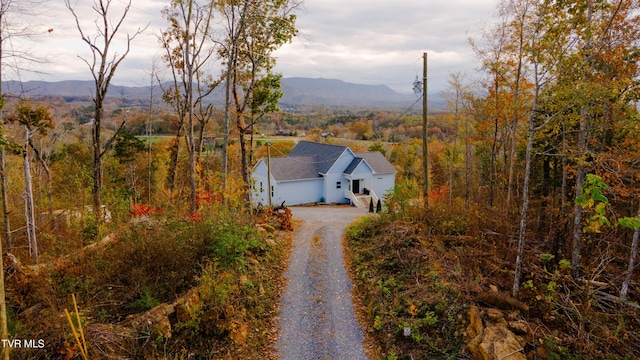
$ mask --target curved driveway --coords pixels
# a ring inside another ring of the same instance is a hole
[[[351,294],[352,284],[345,270],[341,242],[346,227],[358,217],[366,214],[364,210],[351,207],[293,207],[293,217],[305,221],[297,230],[288,269],[285,273],[287,284],[280,303],[280,335],[276,345],[280,358],[288,360],[317,359],[367,359],[363,346],[363,333],[354,316]]]

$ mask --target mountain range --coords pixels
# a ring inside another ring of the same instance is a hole
[[[397,92],[385,85],[369,85],[350,83],[334,79],[293,77],[282,79],[283,97],[280,101],[280,105],[285,109],[297,108],[309,106],[322,106],[344,108],[408,108],[419,99],[413,94],[405,94]],[[81,100],[90,98],[95,91],[93,81],[68,80],[56,82],[34,81],[23,82],[9,81],[3,83],[3,88],[6,93],[34,98],[57,96],[69,101]],[[108,97],[115,98],[124,98],[128,101],[133,101],[141,103],[148,102],[151,94],[151,88],[147,86],[123,86],[112,84],[109,89]],[[219,105],[224,103],[224,84],[220,84],[206,100]],[[429,109],[445,109],[445,101],[438,95],[429,94]],[[154,97],[159,98],[160,89],[155,89]]]

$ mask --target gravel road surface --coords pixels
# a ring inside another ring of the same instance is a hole
[[[322,359],[367,359],[363,346],[363,332],[355,318],[351,295],[352,284],[344,267],[341,239],[346,227],[358,217],[366,214],[363,210],[350,207],[296,207],[292,208],[293,217],[305,221],[297,230],[288,269],[285,273],[287,284],[280,303],[279,338],[276,345],[280,358],[285,360]]]

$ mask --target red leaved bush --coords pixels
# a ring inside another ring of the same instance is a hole
[[[153,206],[145,204],[134,204],[133,206],[133,210],[130,211],[130,214],[135,217],[139,217],[146,216],[153,214],[160,213],[164,210],[160,208],[156,210]]]

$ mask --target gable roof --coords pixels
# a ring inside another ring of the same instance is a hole
[[[364,161],[361,157],[355,157],[349,165],[344,171],[345,174],[352,174],[355,169],[356,169],[358,165]]]
[[[320,177],[317,171],[317,169],[314,156],[297,156],[295,157],[272,157],[270,160],[271,174],[275,179],[277,181],[283,181],[302,180],[318,178]]]
[[[290,152],[288,157],[308,156],[312,156],[316,165],[317,173],[322,174],[326,174],[342,154],[348,149],[346,146],[342,146],[327,144],[304,141],[300,141]]]
[[[396,173],[396,169],[394,167],[381,153],[377,151],[367,152],[356,153],[356,156],[363,159],[373,169],[374,173],[379,174],[389,174]]]
[[[320,178],[322,174],[326,174],[345,151],[351,152],[348,147],[328,144],[317,143],[305,141],[300,141],[288,155],[283,157],[272,157],[270,160],[271,174],[276,181],[310,180]],[[352,174],[359,165],[364,162],[372,170],[374,174],[392,174],[397,171],[380,152],[364,152],[354,154],[356,156],[343,172],[346,174]],[[266,159],[259,160],[266,163]]]

